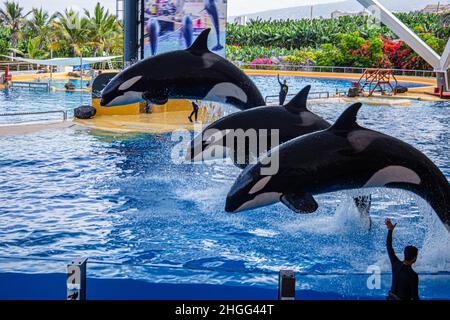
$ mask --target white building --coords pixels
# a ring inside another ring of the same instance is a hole
[[[419,12],[424,13],[432,13],[441,14],[445,13],[450,12],[450,5],[438,4],[434,5],[428,5],[423,9]]]
[[[240,16],[235,18],[234,19],[234,23],[238,25],[242,25],[245,26],[248,22],[248,17],[246,16]]]
[[[347,16],[366,16],[369,14],[365,11],[355,12],[347,12],[339,10],[337,10],[331,13],[331,17],[334,19],[336,19],[340,17]]]

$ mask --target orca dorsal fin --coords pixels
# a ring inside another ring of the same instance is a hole
[[[209,28],[203,31],[197,38],[190,48],[187,49],[188,51],[198,53],[208,52],[210,51],[208,47],[208,39],[211,29]]]
[[[343,113],[335,123],[330,129],[331,130],[345,131],[349,131],[353,129],[358,128],[359,126],[357,122],[357,117],[358,113],[362,106],[362,103],[355,103],[344,111]]]
[[[305,111],[307,106],[308,97],[311,89],[311,88],[310,84],[302,90],[286,105],[285,106],[286,109],[295,114],[299,114],[301,111]]]

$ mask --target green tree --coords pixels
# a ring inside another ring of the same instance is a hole
[[[70,56],[80,56],[84,51],[89,40],[88,36],[89,32],[88,25],[88,19],[81,17],[79,13],[71,9],[67,9],[62,13],[57,13],[55,22],[53,20],[53,26],[54,30],[52,36],[53,39],[58,39],[58,41],[52,43],[52,49],[60,49],[66,47]]]
[[[52,27],[52,22],[56,15],[51,15],[45,10],[41,8],[33,8],[31,12],[31,18],[27,21],[27,25],[30,29],[32,38],[39,37],[42,39],[41,43],[45,43],[50,35]]]
[[[11,41],[10,39],[11,48],[17,49],[19,39],[21,34],[20,32],[23,26],[26,22],[25,18],[27,17],[29,13],[24,13],[24,9],[17,3],[13,1],[4,1],[4,9],[0,9],[0,20],[1,24],[9,29],[11,33]]]
[[[10,45],[10,38],[11,34],[10,30],[2,26],[0,26],[0,54],[6,55],[9,53]]]
[[[117,40],[118,35],[122,33],[122,29],[115,16],[98,3],[97,4],[92,15],[88,10],[85,10],[85,14],[88,20],[87,27],[88,25],[89,30],[88,34],[89,42],[94,51],[94,57],[98,54],[102,54],[106,51],[114,51],[114,47],[116,46],[115,42],[111,42],[111,40]]]
[[[17,49],[11,49],[12,52],[23,57],[34,59],[44,59],[48,57],[49,53],[41,48],[42,46],[42,41],[41,37],[36,37],[34,38],[30,38],[27,43],[25,51],[24,51]]]

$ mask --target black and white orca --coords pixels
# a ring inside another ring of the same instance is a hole
[[[150,47],[151,51],[151,55],[154,56],[157,54],[159,41],[160,27],[158,20],[155,18],[151,18],[148,23],[149,37]]]
[[[284,106],[272,107],[263,106],[235,113],[222,118],[210,125],[199,135],[192,141],[188,149],[186,158],[187,162],[191,160],[197,162],[205,160],[216,160],[228,155],[235,165],[243,169],[251,163],[256,163],[257,158],[278,145],[270,145],[270,136],[276,129],[279,136],[279,144],[281,144],[303,135],[329,128],[332,125],[319,116],[313,113],[307,109],[308,96],[312,86],[307,86],[292,99],[289,103]],[[251,142],[256,142],[257,148],[249,148],[250,138],[246,142],[245,150],[238,150],[237,141],[227,141],[227,139],[234,139],[233,134],[239,130],[243,133],[247,133],[251,130],[255,130],[258,134],[263,130],[267,130],[267,136],[256,135],[257,140]],[[265,139],[264,144],[265,148],[261,148],[261,143],[260,138]],[[239,155],[239,152],[245,152],[243,156]],[[228,144],[232,148],[227,149]]]
[[[230,104],[242,110],[258,107],[265,104],[261,93],[249,77],[242,71],[227,60],[211,52],[207,47],[210,28],[201,33],[189,49],[175,51],[158,55],[145,59],[126,69],[115,77],[103,91],[101,105],[109,107],[134,103],[146,100],[154,104],[161,105],[166,103],[170,99],[187,99],[219,102]]]
[[[183,17],[183,21],[182,34],[185,41],[186,47],[187,48],[188,48],[192,45],[193,33],[193,24],[192,20],[189,15],[187,15]]]
[[[205,9],[211,18],[216,34],[217,43],[215,47],[214,46],[213,51],[219,51],[223,49],[223,46],[221,45],[220,32],[220,19],[218,10],[216,5],[215,0],[204,0],[205,8]]]
[[[406,190],[415,193],[429,203],[450,233],[450,184],[444,175],[433,162],[421,152],[405,142],[384,134],[357,125],[357,115],[362,105],[358,103],[348,108],[331,128],[294,139],[274,149],[267,157],[279,156],[279,172],[271,176],[261,176],[261,170],[266,159],[262,159],[258,164],[247,167],[237,180],[227,196],[226,212],[238,212],[281,202],[297,213],[314,213],[319,207],[313,196],[320,194],[344,190],[371,188],[390,188]]]

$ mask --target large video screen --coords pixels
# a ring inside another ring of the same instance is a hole
[[[227,8],[227,0],[145,0],[144,11],[145,11],[144,56],[147,57],[166,52],[188,48],[202,31],[207,28],[212,29],[209,39],[209,48],[214,52],[225,57],[226,28]]]

